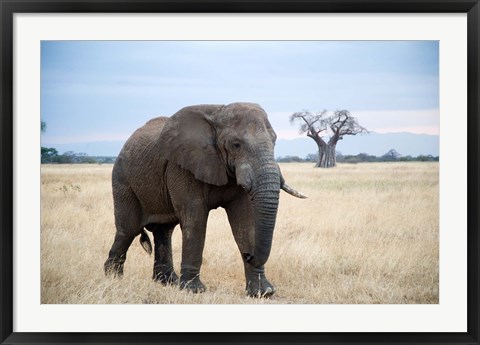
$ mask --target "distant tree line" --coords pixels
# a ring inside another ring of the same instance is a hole
[[[100,164],[107,163],[114,163],[117,157],[103,156],[90,156],[85,153],[76,153],[72,151],[68,151],[60,155],[56,148],[41,147],[41,164],[73,164],[96,163]],[[47,129],[47,125],[45,121],[41,120],[41,124],[40,129],[41,133],[45,133]]]
[[[336,158],[336,162],[343,163],[352,163],[375,162],[430,162],[439,161],[439,156],[427,155],[421,155],[414,157],[410,155],[404,156],[398,153],[395,149],[388,150],[388,152],[381,156],[377,156],[371,155],[365,153],[361,153],[356,155],[344,155],[340,153],[337,153]],[[318,163],[318,154],[312,153],[303,158],[296,156],[287,156],[279,157],[275,160],[278,162],[307,162]]]
[[[41,163],[46,164],[90,164],[94,163],[98,164],[109,163],[114,163],[116,158],[117,157],[101,156],[90,156],[85,153],[76,153],[72,151],[68,151],[60,155],[55,148],[51,148],[41,147]]]

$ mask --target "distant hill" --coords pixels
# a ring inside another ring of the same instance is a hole
[[[439,136],[435,135],[416,134],[408,133],[388,133],[384,134],[376,133],[372,133],[365,135],[347,136],[337,144],[337,151],[345,155],[355,155],[361,153],[366,153],[370,155],[381,156],[386,153],[391,149],[395,149],[399,153],[404,156],[410,155],[414,157],[420,155],[428,155],[439,156]],[[124,141],[105,141],[101,142],[91,142],[51,145],[43,145],[56,148],[59,153],[63,153],[67,151],[73,151],[79,153],[85,153],[91,156],[117,156],[122,148]],[[294,156],[298,156],[304,158],[308,153],[317,153],[317,148],[315,142],[311,139],[306,137],[292,140],[281,139],[277,140],[275,151],[275,157]]]
[[[73,151],[77,153],[85,153],[91,156],[96,156],[117,157],[125,141],[102,141],[100,142],[83,142],[64,144],[49,144],[51,145],[42,144],[42,146],[52,147],[56,149],[61,154],[68,151]]]
[[[356,155],[360,153],[365,153],[376,156],[381,156],[386,153],[391,149],[394,149],[403,156],[411,155],[415,157],[421,155],[428,155],[439,156],[439,136],[435,135],[431,135],[407,133],[388,133],[384,134],[376,133],[369,133],[371,134],[352,136],[345,136],[343,140],[339,141],[337,145],[337,153],[340,152],[345,155]],[[317,153],[317,147],[315,143],[312,139],[307,137],[303,138],[289,140],[281,139],[277,141],[275,148],[275,157],[290,156],[298,156],[303,158],[309,153]]]

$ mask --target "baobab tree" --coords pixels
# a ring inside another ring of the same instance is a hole
[[[331,115],[325,110],[314,114],[308,111],[296,112],[289,117],[292,124],[296,122],[300,122],[300,134],[306,133],[308,137],[312,138],[318,146],[318,161],[315,167],[327,168],[336,166],[336,146],[339,140],[342,140],[345,135],[354,135],[368,132],[364,127],[360,126],[356,118],[350,115],[350,112],[346,110],[337,110]]]

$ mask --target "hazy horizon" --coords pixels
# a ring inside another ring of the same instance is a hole
[[[298,127],[290,125],[288,118],[294,112],[304,110],[312,111],[346,109],[368,130],[380,133],[406,132],[439,135],[439,60],[438,41],[41,41],[41,119],[47,123],[47,130],[42,135],[42,147],[72,143],[126,140],[134,130],[153,117],[173,114],[185,106],[195,104],[226,104],[239,101],[259,103],[266,111],[279,139],[299,138]]]

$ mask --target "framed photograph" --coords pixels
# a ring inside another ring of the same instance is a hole
[[[326,1],[294,2],[198,1],[190,2],[2,1],[1,76],[1,248],[0,339],[2,344],[71,343],[185,344],[208,343],[314,343],[479,344],[478,168],[479,26],[480,4],[476,1]]]

